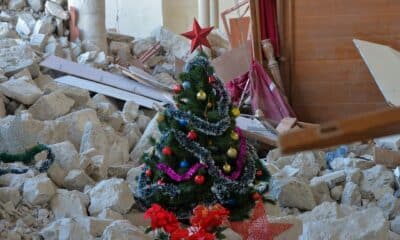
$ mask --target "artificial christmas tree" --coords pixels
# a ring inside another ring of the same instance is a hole
[[[175,212],[179,218],[188,219],[194,207],[199,204],[211,205],[219,202],[231,211],[230,220],[240,220],[247,216],[254,203],[268,188],[269,174],[259,159],[253,147],[248,144],[240,129],[235,126],[235,119],[240,113],[238,109],[232,105],[229,97],[222,83],[214,74],[213,70],[205,56],[200,54],[186,65],[185,72],[180,77],[181,83],[175,87],[175,106],[167,105],[165,111],[159,114],[158,121],[162,137],[149,152],[144,154],[143,159],[145,166],[138,180],[139,183],[135,195],[139,202],[148,208],[153,203],[157,203],[169,210]]]

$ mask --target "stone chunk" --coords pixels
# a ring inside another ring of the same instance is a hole
[[[24,184],[23,189],[23,196],[27,202],[28,202],[33,205],[39,205],[47,203],[53,197],[56,192],[56,187],[53,183],[46,175],[47,174],[42,174],[35,177],[27,179]]]
[[[316,204],[313,195],[312,191],[308,184],[307,184],[302,181],[295,178],[284,179],[274,180],[272,184],[271,196],[277,199],[281,207],[291,207],[300,209],[305,210],[312,210]]]
[[[343,191],[341,200],[343,204],[352,205],[361,206],[361,194],[358,185],[357,185],[352,182],[347,182]]]
[[[43,0],[27,0],[27,1],[29,5],[35,12],[39,12],[39,11],[43,10]]]
[[[108,180],[104,180],[99,183],[89,192],[90,198],[90,202],[89,211],[91,215],[99,213],[105,208],[109,208],[123,214],[127,213],[135,202],[133,198],[133,195],[129,188],[127,183],[122,179],[110,179]]]
[[[394,191],[392,187],[394,184],[394,176],[393,172],[387,169],[383,165],[378,165],[374,167],[367,170],[362,171],[362,176],[363,174],[362,180],[360,185],[361,191],[367,194],[372,193],[377,200],[379,199],[388,192],[393,194]]]
[[[148,240],[152,239],[150,236],[145,234],[144,231],[132,225],[127,221],[119,220],[121,221],[115,221],[105,229],[101,238],[101,240],[105,240],[130,239],[139,239]]]
[[[6,203],[10,201],[12,202],[15,207],[20,201],[21,199],[21,194],[18,188],[14,187],[1,187],[0,190],[0,202]]]
[[[1,84],[0,85],[0,91],[5,95],[10,98],[27,105],[31,105],[32,104],[43,94],[41,90],[35,85],[33,81],[24,77],[16,79],[11,79],[8,81]]]
[[[390,193],[386,193],[377,203],[378,207],[380,207],[382,210],[387,220],[388,218],[389,220],[394,218],[400,214],[400,199],[399,199],[395,197]]]
[[[43,51],[43,50],[47,43],[48,36],[44,34],[38,33],[34,33],[36,34],[32,34],[30,38],[30,43],[31,47],[38,51]]]
[[[67,189],[72,190],[77,190],[82,192],[83,191],[85,186],[88,185],[93,185],[95,184],[94,180],[89,177],[83,170],[79,169],[77,170],[71,170],[65,178],[64,181],[64,185]]]
[[[117,212],[112,210],[113,209],[105,208],[107,209],[103,209],[97,216],[98,218],[105,219],[119,220],[123,220],[125,218],[121,214]]]
[[[128,123],[131,122],[135,121],[139,114],[139,105],[131,101],[127,101],[124,105],[122,112],[124,117],[124,121]]]
[[[54,92],[43,96],[36,101],[35,104],[30,107],[29,110],[34,118],[40,120],[53,120],[64,115],[68,113],[72,107],[74,105],[75,101],[67,97],[61,92]]]
[[[16,28],[17,33],[21,35],[22,36],[29,36],[32,32],[36,23],[36,21],[32,15],[27,12],[20,13],[17,21]]]
[[[318,182],[318,183],[310,185],[316,204],[320,204],[327,201],[328,202],[333,201],[331,197],[329,188],[327,183],[325,182]]]
[[[315,184],[318,182],[326,182],[330,188],[333,188],[337,183],[344,182],[345,180],[345,172],[343,169],[342,171],[338,171],[327,174],[324,175],[319,177],[315,177],[311,180],[311,184]]]
[[[40,231],[40,235],[45,239],[43,240],[62,240],[77,239],[94,240],[94,237],[89,234],[78,222],[70,218],[64,218],[62,219],[56,220]]]
[[[24,0],[9,0],[8,3],[8,9],[13,10],[20,10],[26,6],[26,1]]]
[[[340,201],[343,191],[343,186],[339,185],[331,189],[331,196],[334,200],[339,201]]]
[[[362,211],[354,213],[350,216],[338,219],[329,219],[310,222],[303,224],[303,233],[300,239],[304,240],[309,239],[334,239],[338,240],[359,239],[388,239],[389,235],[389,225],[379,208],[373,207]]]
[[[337,219],[345,217],[346,215],[340,207],[336,202],[324,202],[313,209],[312,211],[306,212],[298,216],[304,223],[309,222],[325,220],[330,219]]]
[[[400,234],[400,216],[396,216],[396,218],[395,219],[391,221],[390,226],[391,231],[396,232],[394,233]]]
[[[78,217],[74,219],[79,223],[80,227],[81,226],[94,237],[101,237],[103,233],[107,226],[111,224],[114,221],[110,219],[104,219],[92,217]]]
[[[89,199],[87,195],[83,193],[76,191],[70,191],[62,189],[58,189],[57,192],[50,202],[50,206],[53,213],[56,219],[67,218],[79,217],[83,216],[87,216],[87,207],[89,203]]]
[[[299,169],[299,171],[296,175],[297,177],[301,177],[306,179],[309,180],[318,175],[318,174],[322,168],[326,165],[325,161],[319,161],[315,156],[313,152],[307,152],[296,155],[291,165],[293,167]]]
[[[55,28],[52,22],[52,17],[50,16],[44,16],[43,18],[39,19],[36,23],[34,28],[33,31],[34,34],[39,34],[50,35],[54,32]]]
[[[69,15],[68,11],[65,11],[60,5],[55,2],[51,1],[46,1],[45,5],[45,9],[50,15],[54,16],[63,20],[68,20],[70,16]]]

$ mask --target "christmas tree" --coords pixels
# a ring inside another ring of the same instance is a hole
[[[268,189],[269,174],[258,157],[256,151],[247,141],[242,132],[236,125],[235,119],[240,115],[239,109],[233,106],[221,80],[215,74],[205,54],[201,53],[186,64],[184,71],[180,76],[180,84],[174,86],[174,104],[167,105],[165,111],[158,115],[158,125],[162,136],[142,158],[145,165],[138,179],[138,187],[135,192],[135,196],[138,202],[147,208],[153,203],[157,203],[176,214],[182,220],[189,218],[192,211],[198,204],[211,205],[218,203],[229,209],[230,213],[230,220],[241,220],[247,217],[250,210]]]

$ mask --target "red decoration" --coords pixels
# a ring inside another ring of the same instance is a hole
[[[181,35],[191,40],[192,40],[191,45],[191,52],[193,52],[198,46],[202,46],[203,45],[209,48],[211,48],[209,41],[207,39],[207,35],[212,31],[213,27],[203,28],[202,29],[195,18],[193,22],[193,27],[192,31],[187,32],[182,34]]]
[[[179,229],[179,223],[174,214],[163,209],[160,205],[156,204],[153,204],[151,208],[150,208],[145,212],[144,217],[145,220],[149,218],[151,219],[151,227],[154,231],[154,229],[163,228],[166,232],[171,233]]]
[[[160,185],[164,185],[164,183],[162,179],[161,179],[157,181],[157,184]]]
[[[216,80],[214,76],[212,75],[213,76],[209,76],[208,80],[209,84],[214,84]]]
[[[195,176],[195,180],[194,178],[196,184],[200,185],[204,184],[205,180],[205,177],[201,175],[199,175]]]
[[[241,235],[243,239],[254,240],[272,240],[293,226],[292,224],[270,223],[268,221],[266,211],[263,203],[260,199],[256,205],[253,215],[250,221],[248,220],[241,222],[231,222],[230,226],[233,230]]]
[[[217,204],[211,207],[207,207],[202,205],[198,205],[193,211],[193,216],[191,220],[192,226],[193,226],[205,229],[213,229],[225,223],[227,223],[227,220],[229,215],[229,211],[219,204]]]
[[[252,197],[253,200],[256,201],[260,200],[262,197],[258,192],[257,192],[253,194]]]
[[[145,173],[147,177],[151,177],[152,175],[152,171],[149,169],[145,171]]]
[[[173,90],[175,94],[179,94],[183,89],[181,85],[177,84],[178,85],[174,85]]]
[[[164,147],[162,151],[163,154],[167,156],[171,156],[172,154],[172,149],[169,147]]]
[[[256,172],[256,176],[259,177],[261,177],[263,174],[262,170],[257,170]]]
[[[187,136],[189,139],[193,141],[197,139],[198,135],[194,130],[193,130],[189,132]]]

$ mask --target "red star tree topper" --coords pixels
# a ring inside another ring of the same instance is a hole
[[[242,222],[231,222],[231,228],[236,232],[240,234],[244,239],[251,240],[273,240],[277,236],[278,236],[287,230],[292,227],[292,224],[272,223],[268,222],[266,211],[263,203],[260,199],[256,205],[253,215],[250,221],[246,220]]]
[[[198,47],[205,46],[209,48],[211,48],[210,44],[207,38],[207,37],[210,33],[212,31],[213,27],[201,28],[196,19],[194,19],[193,24],[193,30],[182,34],[181,35],[191,40],[191,53]]]

